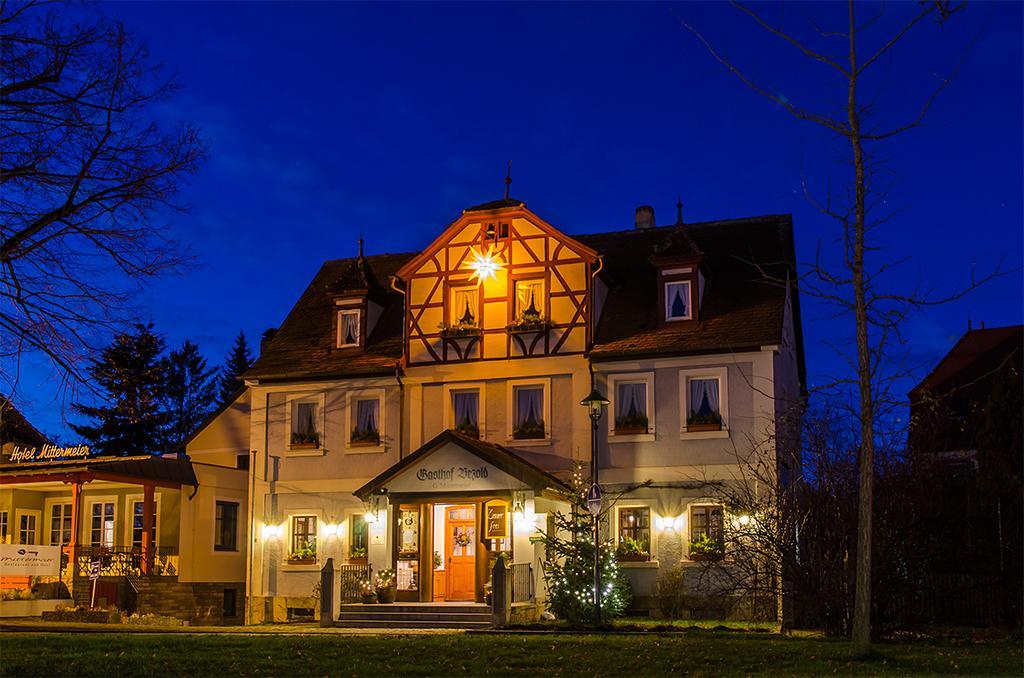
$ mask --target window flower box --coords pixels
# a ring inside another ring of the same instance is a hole
[[[648,417],[641,415],[636,416],[616,418],[614,429],[614,435],[630,435],[647,434],[649,431],[649,426]]]
[[[478,426],[470,422],[463,422],[455,426],[454,431],[467,437],[479,439],[480,435]]]
[[[545,332],[549,330],[552,324],[549,320],[539,318],[530,320],[525,317],[510,323],[505,327],[508,334],[521,334]]]
[[[451,324],[443,323],[439,326],[441,339],[454,339],[475,337],[479,337],[482,333],[482,329],[475,323],[461,323]]]
[[[650,556],[649,549],[645,543],[627,536],[621,538],[616,551],[616,559],[620,562],[644,562],[650,560]]]
[[[356,428],[352,430],[350,438],[350,446],[355,447],[373,447],[380,445],[380,436],[378,431],[374,429],[367,429],[365,430]]]
[[[722,429],[722,419],[720,414],[716,412],[701,415],[694,414],[687,418],[687,424],[686,428],[687,432],[718,431]]]
[[[320,442],[318,433],[306,433],[292,432],[289,446],[293,449],[315,449],[319,448]]]
[[[543,439],[545,436],[544,420],[535,421],[531,420],[522,423],[513,427],[513,439],[520,440]]]
[[[367,549],[363,547],[351,547],[348,560],[349,564],[366,564],[368,560],[367,553]]]
[[[317,551],[315,546],[311,545],[307,545],[290,554],[287,559],[288,564],[295,565],[307,565],[316,564],[317,560]]]
[[[720,542],[712,539],[705,535],[690,543],[689,560],[697,562],[712,562],[720,560],[724,557],[724,545]]]

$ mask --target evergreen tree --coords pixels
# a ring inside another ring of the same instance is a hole
[[[217,368],[207,366],[207,361],[200,353],[197,345],[186,340],[180,349],[171,351],[165,362],[167,379],[164,405],[169,417],[169,425],[167,431],[167,451],[174,451],[200,424],[216,405],[218,392]]]
[[[71,426],[75,431],[101,453],[122,455],[148,453],[155,454],[162,452],[169,416],[163,408],[166,378],[166,363],[160,358],[165,346],[164,338],[154,332],[151,325],[136,325],[134,333],[120,334],[90,365],[88,372],[93,382],[106,396],[106,406],[91,406],[80,403],[72,404],[75,411],[93,420],[92,424]]]
[[[251,366],[253,359],[244,331],[240,331],[235,340],[232,348],[221,370],[221,374],[219,378],[219,402],[226,402],[232,398],[242,385],[238,378]]]

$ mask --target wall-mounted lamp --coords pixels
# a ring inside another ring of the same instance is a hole
[[[674,517],[670,516],[663,516],[659,518],[658,525],[661,530],[666,531],[677,531],[682,530],[684,521],[683,516],[678,516]]]
[[[281,525],[266,524],[261,527],[261,533],[264,540],[270,540],[280,538],[282,531]]]
[[[339,535],[340,529],[340,525],[333,523],[324,523],[322,529],[324,537],[334,537]]]
[[[743,514],[738,516],[736,520],[737,524],[741,527],[745,527],[749,525],[751,521],[751,515]]]
[[[513,493],[513,520],[516,522],[521,522],[524,517],[524,501],[521,493]]]

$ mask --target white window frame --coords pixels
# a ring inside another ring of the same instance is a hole
[[[689,320],[693,319],[692,288],[692,281],[687,279],[685,280],[678,280],[664,281],[663,295],[664,299],[664,316],[666,322],[671,322]],[[670,307],[669,286],[674,285],[685,285],[687,288],[687,315],[683,317],[675,317],[670,315]]]
[[[326,394],[322,392],[303,393],[289,394],[286,399],[286,416],[284,436],[285,448],[288,456],[322,456],[325,451],[325,439],[326,417],[325,412]],[[315,448],[304,449],[300,448],[293,449],[291,441],[293,417],[295,408],[298,403],[307,403],[315,402],[317,406],[317,417],[319,440],[319,445]]]
[[[641,373],[633,373],[611,374],[607,376],[609,397],[608,428],[608,443],[645,442],[654,442],[656,433],[655,420],[654,372],[643,372]],[[646,403],[648,422],[648,432],[644,434],[615,434],[615,424],[617,408],[618,385],[624,383],[641,383],[645,383]]]
[[[357,347],[362,345],[362,335],[363,331],[362,320],[362,309],[342,306],[336,308],[336,321],[337,325],[336,336],[336,344],[337,348]],[[342,336],[342,326],[341,317],[345,314],[356,314],[357,337],[355,343],[344,343]]]
[[[506,446],[518,447],[542,446],[551,444],[552,419],[551,414],[551,378],[542,378],[507,380],[506,407],[507,434]],[[535,439],[515,439],[513,431],[515,409],[514,404],[515,388],[523,387],[540,386],[543,390],[544,427],[544,437]]]
[[[707,368],[681,369],[679,373],[680,433],[680,439],[688,440],[701,439],[728,438],[730,434],[729,427],[729,408],[728,367],[709,367]],[[720,413],[722,420],[722,429],[717,431],[710,431],[688,432],[687,427],[687,420],[689,409],[689,380],[694,379],[711,379],[712,377],[719,380]]]
[[[112,548],[117,548],[117,523],[119,510],[118,499],[116,496],[106,496],[102,497],[88,497],[85,502],[86,506],[86,510],[82,526],[86,533],[86,538],[81,540],[81,543],[90,547],[94,546],[92,539],[92,528],[93,506],[96,504],[113,504],[113,523],[114,523],[112,536],[113,542],[109,547]],[[101,543],[100,547],[107,546]]]
[[[286,527],[284,539],[281,550],[284,570],[303,571],[319,570],[323,558],[324,538],[323,531],[324,519],[322,510],[304,509],[290,509],[286,515]],[[291,551],[293,532],[293,518],[308,516],[315,517],[317,521],[316,531],[317,554],[315,563],[309,564],[296,564],[287,562]],[[223,552],[219,553],[238,553],[236,552]]]
[[[30,545],[42,545],[41,539],[43,534],[41,534],[42,518],[41,511],[37,509],[15,509],[15,522],[13,528],[9,533],[11,539],[11,543],[21,543],[21,520],[22,516],[35,516],[35,521],[34,541]]]
[[[457,382],[443,385],[443,414],[444,430],[454,430],[455,423],[454,419],[453,396],[454,392],[477,391],[479,395],[478,402],[478,417],[479,439],[486,440],[486,403],[485,398],[486,382]]]
[[[640,561],[624,562],[619,564],[620,567],[644,567],[651,563],[657,564],[657,541],[656,514],[652,505],[639,502],[631,502],[633,503],[616,504],[613,511],[614,521],[614,542],[617,549],[620,542],[620,512],[624,509],[647,509],[649,521],[650,545],[650,557],[648,561]]]
[[[386,402],[386,389],[382,388],[350,390],[346,394],[346,401],[345,428],[343,432],[344,443],[347,454],[356,454],[379,453],[386,451],[387,447],[386,442]],[[379,444],[375,446],[365,445],[352,445],[351,436],[355,421],[356,409],[356,400],[368,400],[377,398],[379,402],[379,420],[378,424],[379,438]]]
[[[44,514],[43,518],[46,524],[46,530],[45,539],[40,540],[40,544],[52,545],[56,545],[51,543],[52,531],[52,509],[54,505],[72,506],[73,513],[73,502],[70,496],[65,497],[51,498],[45,500],[44,505]],[[73,533],[74,526],[73,523],[71,528]]]
[[[132,494],[125,497],[126,504],[125,513],[127,517],[125,521],[125,548],[132,549],[132,538],[134,515],[133,509],[136,502],[140,503],[144,501],[144,494]],[[161,542],[161,529],[160,524],[162,515],[161,508],[161,494],[154,492],[155,518],[156,546],[159,546]]]

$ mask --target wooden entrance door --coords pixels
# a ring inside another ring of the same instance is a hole
[[[475,554],[477,541],[475,507],[471,505],[464,506],[450,506],[446,508],[445,519],[445,545],[447,578],[445,600],[475,600]]]

